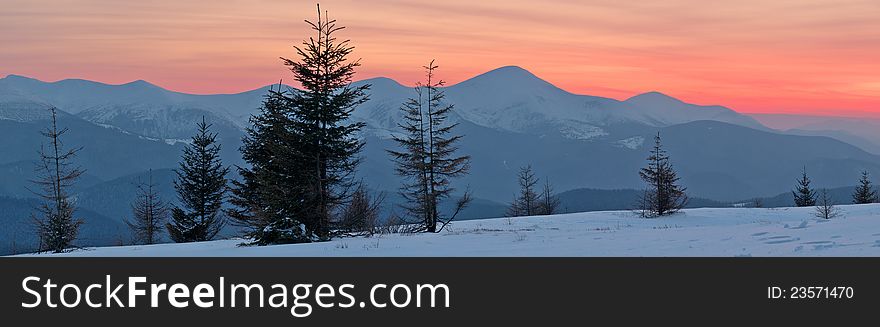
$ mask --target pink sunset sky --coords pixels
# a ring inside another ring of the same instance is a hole
[[[658,1],[566,0],[540,1],[471,1],[336,0],[320,2],[346,28],[339,37],[351,39],[362,64],[358,79],[386,76],[408,85],[420,79],[422,65],[435,58],[441,67],[440,74],[451,84],[501,66],[518,65],[570,92],[623,99],[647,91],[659,91],[697,104],[721,104],[742,112],[762,112],[880,116],[880,0]],[[295,57],[291,47],[311,35],[302,20],[315,17],[315,1],[285,0],[162,0],[140,1],[86,0],[0,0],[0,75],[17,74],[50,81],[74,77],[116,84],[142,79],[175,91],[194,93],[236,93],[290,78],[278,57]]]

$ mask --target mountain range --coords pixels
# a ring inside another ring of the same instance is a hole
[[[754,118],[766,126],[792,134],[818,136],[828,136],[854,145],[874,154],[880,154],[880,118],[819,116],[810,115],[776,114],[749,114]]]
[[[531,165],[539,177],[551,181],[558,192],[581,189],[638,189],[642,187],[638,174],[658,132],[691,196],[725,203],[758,197],[770,197],[790,190],[804,167],[818,187],[836,188],[854,185],[862,169],[880,177],[880,147],[874,134],[846,131],[846,124],[809,128],[808,124],[789,127],[763,123],[771,118],[745,115],[725,107],[690,104],[658,92],[648,92],[623,100],[569,93],[518,67],[502,67],[445,88],[447,103],[456,105],[450,120],[459,123],[458,132],[465,134],[460,151],[473,157],[471,175],[454,183],[459,190],[470,189],[481,202],[480,213],[470,213],[470,219],[496,212],[516,193],[516,174],[521,166]],[[203,117],[212,123],[223,146],[222,159],[229,165],[244,165],[237,150],[250,116],[257,111],[270,86],[236,94],[196,95],[170,91],[144,81],[113,85],[77,79],[48,82],[11,74],[0,80],[0,196],[24,201],[34,196],[26,189],[42,140],[39,131],[46,127],[49,105],[61,109],[59,124],[70,129],[64,142],[71,147],[84,147],[76,161],[87,171],[77,190],[90,211],[123,213],[131,196],[123,195],[131,179],[153,169],[168,180],[183,147]],[[385,77],[356,81],[355,85],[370,84],[370,99],[353,112],[352,120],[367,123],[360,136],[366,143],[359,175],[370,188],[393,195],[399,183],[385,150],[397,147],[390,138],[399,131],[400,105],[415,93],[412,88]],[[570,207],[582,208],[576,197],[569,197]]]

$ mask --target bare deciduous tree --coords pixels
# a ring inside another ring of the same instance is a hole
[[[530,164],[520,168],[517,179],[520,190],[519,194],[515,196],[514,200],[510,205],[507,212],[507,216],[511,217],[520,216],[529,216],[541,214],[541,202],[540,195],[537,193],[536,188],[538,181]]]
[[[377,232],[379,225],[380,206],[384,200],[384,194],[374,196],[360,183],[352,193],[350,202],[342,209],[334,226],[335,233],[347,235],[369,235]]]
[[[541,198],[541,204],[540,208],[541,210],[541,214],[547,215],[551,215],[560,213],[559,211],[560,201],[554,193],[552,186],[548,178],[545,182],[543,188]]]
[[[834,205],[832,197],[828,193],[826,189],[822,189],[819,193],[818,202],[816,206],[816,212],[815,214],[817,218],[826,219],[830,219],[838,217],[840,213],[839,209]]]

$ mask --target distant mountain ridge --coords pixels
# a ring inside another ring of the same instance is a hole
[[[622,101],[602,97],[572,94],[559,88],[519,67],[507,65],[445,88],[448,102],[458,105],[456,112],[460,118],[485,127],[511,132],[541,134],[548,127],[559,129],[565,136],[575,139],[588,139],[609,134],[602,127],[619,123],[637,123],[660,127],[700,120],[715,120],[755,128],[764,128],[756,120],[724,107],[691,105],[657,92],[650,92]],[[239,128],[246,126],[249,116],[255,113],[268,89],[275,86],[268,86],[236,94],[198,95],[170,91],[142,80],[118,85],[112,85],[78,79],[63,80],[51,83],[16,75],[10,75],[0,80],[0,103],[29,103],[55,106],[67,112],[96,123],[115,126],[131,132],[151,137],[176,139],[190,134],[192,129],[178,124],[191,121],[192,116],[208,115],[224,127]],[[366,122],[373,133],[386,136],[396,128],[400,104],[413,94],[412,89],[388,78],[373,78],[353,83],[357,85],[372,84],[370,100],[354,113],[354,119]]]
[[[456,182],[459,189],[470,187],[478,198],[499,202],[508,201],[515,189],[515,172],[520,166],[532,164],[538,174],[550,178],[560,191],[587,187],[600,189],[635,188],[642,186],[637,174],[656,132],[661,132],[681,176],[695,196],[724,201],[776,194],[789,188],[792,177],[806,165],[817,180],[832,186],[850,185],[862,168],[880,176],[880,157],[827,137],[795,136],[767,128],[752,118],[724,107],[692,105],[658,92],[647,92],[622,101],[603,97],[573,94],[559,88],[517,66],[501,67],[445,88],[448,103],[455,104],[452,120],[460,123],[458,131],[466,135],[461,150],[473,156],[472,175]],[[82,80],[65,80],[49,83],[14,75],[0,79],[0,123],[8,127],[0,133],[0,150],[10,154],[0,159],[0,164],[32,160],[46,107],[52,104],[71,114],[66,119],[73,124],[74,145],[87,146],[83,159],[97,178],[108,180],[147,169],[174,168],[181,144],[187,141],[203,116],[213,125],[223,145],[223,160],[228,164],[243,164],[237,151],[249,116],[255,113],[270,86],[236,94],[196,95],[170,91],[141,80],[116,86]],[[386,77],[354,82],[358,84],[371,83],[370,100],[355,110],[351,119],[367,123],[361,136],[366,142],[359,177],[378,190],[394,191],[399,184],[385,150],[395,147],[389,136],[399,132],[400,104],[414,94],[413,89]]]
[[[820,136],[828,136],[857,146],[871,153],[880,154],[880,118],[854,117],[841,117],[785,114],[748,114],[767,126],[790,134]]]

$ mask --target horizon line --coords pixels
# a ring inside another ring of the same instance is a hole
[[[605,96],[577,93],[565,89],[536,75],[529,70],[519,65],[504,65],[472,76],[455,83],[443,86],[443,88],[448,88],[471,81],[481,76],[507,68],[514,68],[525,72],[534,78],[571,95],[604,98],[624,102],[635,97],[650,94],[658,94],[687,104],[707,107],[716,106],[725,108],[744,115],[783,115],[813,117],[864,118],[879,119],[874,112],[861,110],[847,109],[841,113],[826,114],[816,113],[794,113],[782,110],[774,111],[741,111],[722,104],[701,104],[688,101],[661,91],[653,90],[638,92],[623,99]],[[77,77],[64,78],[50,81],[21,74],[7,73],[1,80],[13,77],[28,79],[48,84],[54,84],[67,81],[80,81],[94,83],[109,86],[123,86],[142,82],[158,88],[164,91],[193,96],[206,96],[237,95],[256,91],[279,84],[271,83],[237,92],[201,93],[185,92],[172,89],[144,79],[138,79],[120,83],[113,83]],[[414,89],[415,85],[406,85],[393,78],[385,76],[376,76],[351,81],[356,83],[374,80],[389,80],[402,87]],[[285,83],[281,80],[283,85],[296,89],[298,88],[290,84]],[[824,110],[842,110],[838,109],[828,108]]]

